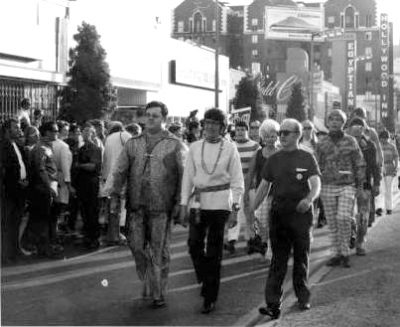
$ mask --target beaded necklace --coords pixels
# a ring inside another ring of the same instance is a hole
[[[215,163],[211,172],[209,172],[206,165],[204,161],[204,157],[205,139],[202,144],[201,157],[201,164],[202,168],[206,174],[211,175],[213,175],[215,172],[217,167],[222,153],[223,147],[223,139],[220,140],[220,145],[218,155]]]

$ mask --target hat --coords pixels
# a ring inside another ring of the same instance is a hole
[[[361,118],[357,117],[355,117],[350,121],[349,126],[350,127],[356,125],[361,126],[365,128],[366,126],[365,120]]]

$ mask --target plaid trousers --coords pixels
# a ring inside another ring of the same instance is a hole
[[[331,235],[332,249],[334,255],[339,255],[348,256],[350,253],[349,244],[351,233],[351,218],[353,217],[355,201],[355,196],[356,190],[354,186],[350,185],[346,186],[328,185],[322,185],[321,194],[321,198],[324,204],[325,213]]]

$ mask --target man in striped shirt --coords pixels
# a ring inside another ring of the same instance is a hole
[[[253,156],[259,148],[259,144],[255,141],[249,139],[249,126],[247,122],[239,119],[235,123],[235,143],[240,156],[241,163],[243,175],[245,179],[247,174],[249,170],[250,163]],[[245,213],[243,204],[242,202],[240,211],[238,213],[238,223],[233,227],[228,230],[228,241],[225,245],[224,248],[232,254],[235,252],[235,244],[239,237],[240,231],[241,226],[243,225],[245,231],[244,236],[247,241],[250,237],[250,225],[249,221],[250,217]]]

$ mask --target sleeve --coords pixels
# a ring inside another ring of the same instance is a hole
[[[308,162],[309,174],[308,178],[309,177],[317,175],[317,176],[321,176],[321,172],[320,171],[319,166],[316,159],[314,155],[310,153],[307,153]]]
[[[361,150],[357,142],[354,138],[352,138],[353,146],[353,150],[351,153],[352,166],[355,179],[356,188],[359,188],[363,186],[366,180],[366,164]]]
[[[322,174],[324,163],[323,159],[323,155],[321,143],[317,143],[316,145],[315,156],[317,163],[318,163],[319,169],[321,173]]]
[[[44,150],[41,146],[36,152],[35,150],[33,161],[34,165],[34,169],[37,169],[41,182],[49,187],[50,187],[51,180],[50,179],[46,169],[46,155]]]
[[[371,150],[371,168],[373,180],[374,185],[380,185],[380,182],[382,178],[381,170],[379,167],[377,160],[376,147],[374,143],[372,141],[370,146]]]
[[[72,158],[72,154],[67,145],[65,148],[64,146],[61,152],[61,169],[63,174],[64,180],[64,181],[68,183],[71,182],[71,172]]]
[[[177,173],[177,184],[178,182],[177,189],[176,200],[176,204],[180,204],[181,202],[180,200],[181,196],[182,180],[185,166],[187,158],[187,153],[188,151],[186,147],[183,143],[184,142],[178,142],[178,143],[175,154],[176,155]]]
[[[240,158],[239,152],[238,152],[236,147],[232,147],[231,159],[231,163],[229,166],[229,173],[231,177],[231,183],[232,198],[234,203],[240,203],[240,201],[244,191],[244,180],[243,175]]]
[[[195,167],[193,155],[193,146],[191,146],[188,153],[186,163],[183,172],[182,180],[181,185],[181,196],[180,201],[181,205],[188,205],[190,195],[191,195],[193,188],[193,179],[195,175]]]
[[[91,162],[95,164],[95,172],[99,174],[100,176],[102,161],[102,149],[98,147],[96,147],[93,151],[91,158]]]
[[[392,146],[393,155],[393,159],[396,163],[397,160],[398,162],[399,156],[397,149],[395,145]]]
[[[382,167],[384,160],[383,150],[377,133],[375,129],[374,128],[370,128],[370,135],[371,139],[375,145],[376,146],[376,150],[377,162],[379,167]]]
[[[121,194],[122,189],[126,181],[128,175],[128,171],[130,166],[130,153],[133,151],[130,151],[133,145],[131,142],[127,142],[124,147],[115,163],[115,169],[113,173],[113,184],[111,188],[111,194],[117,194],[117,195]]]

